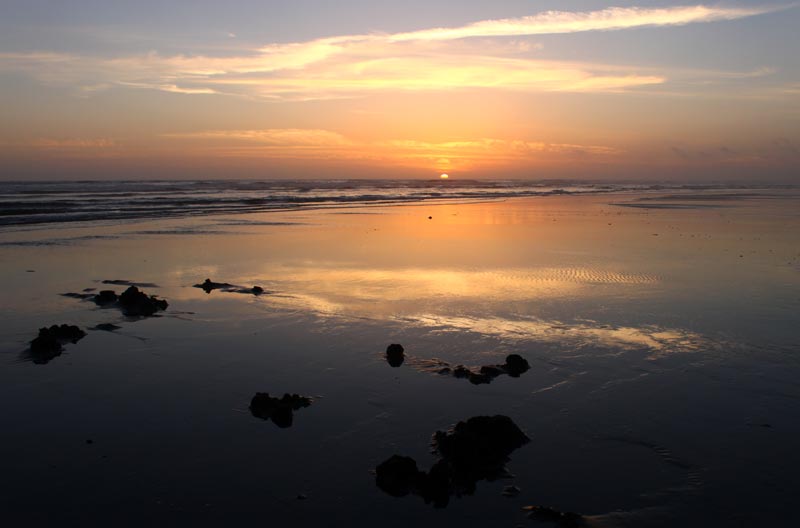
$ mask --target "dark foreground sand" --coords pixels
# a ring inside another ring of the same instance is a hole
[[[651,195],[548,197],[482,203],[370,208],[193,218],[111,225],[50,227],[0,232],[3,304],[0,322],[0,468],[0,518],[15,526],[169,526],[182,525],[357,526],[547,526],[527,518],[523,505],[542,505],[583,514],[587,526],[794,526],[800,519],[795,507],[800,481],[800,335],[800,200],[791,196],[678,197]],[[475,481],[475,489],[453,494],[445,508],[434,508],[417,496],[393,497],[378,488],[373,470],[393,455],[411,456],[425,472],[439,459],[428,448],[432,433],[476,415],[508,415],[532,441],[509,454],[507,479]],[[91,295],[103,290],[125,291],[129,282],[170,302],[152,317],[126,317],[116,305],[101,306],[63,293]],[[36,362],[26,349],[40,327],[64,323],[77,325],[89,334],[57,356]],[[532,367],[518,377],[503,374],[483,385],[452,375],[452,368],[500,365],[510,353],[525,357]],[[254,394],[312,396],[311,404],[293,406],[288,426],[285,409],[250,413]],[[383,355],[390,342],[404,345],[404,363],[393,368]],[[192,286],[206,279],[231,285],[208,293]],[[513,484],[521,492],[508,498],[502,491]]]

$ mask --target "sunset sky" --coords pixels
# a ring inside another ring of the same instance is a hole
[[[0,179],[199,178],[433,178],[446,171],[454,178],[538,178],[800,181],[800,4],[790,2],[732,1],[702,4],[644,0],[609,3],[586,0],[458,0],[373,0],[211,1],[5,0],[0,8]]]

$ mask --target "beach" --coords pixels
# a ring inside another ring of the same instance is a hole
[[[3,304],[0,322],[0,415],[4,416],[0,505],[11,525],[114,525],[118,526],[221,525],[537,526],[523,506],[542,506],[579,515],[586,526],[788,526],[798,519],[794,499],[799,480],[800,402],[800,193],[796,188],[564,186],[462,189],[450,200],[447,191],[369,189],[347,190],[348,199],[330,199],[340,184],[299,205],[297,196],[317,191],[291,189],[291,199],[255,204],[245,199],[195,208],[161,207],[153,214],[103,214],[104,206],[46,221],[4,222],[0,234]],[[471,417],[507,415],[531,440],[508,455],[504,473],[477,479],[436,507],[414,490],[396,497],[376,484],[376,468],[395,454],[413,458],[425,472],[443,455],[431,453],[431,436]],[[28,349],[39,328],[57,324],[77,325],[88,334],[53,357],[37,357]],[[148,316],[126,314],[116,305],[97,305],[93,296],[106,289],[119,294],[132,286],[169,304]],[[309,404],[289,411],[290,423],[255,413],[251,401],[256,394],[307,396]],[[521,355],[531,366],[521,374],[505,367],[509,355]],[[387,363],[388,345],[402,344],[401,365]],[[455,375],[459,365],[474,373],[496,369],[487,379]],[[125,198],[117,195],[114,208],[125,213]],[[206,278],[220,287],[202,289]]]

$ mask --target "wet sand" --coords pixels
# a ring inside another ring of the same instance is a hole
[[[383,526],[548,526],[528,518],[523,506],[536,505],[583,514],[587,526],[788,526],[799,520],[793,500],[799,485],[800,404],[800,199],[790,193],[688,196],[664,193],[542,197],[496,201],[226,215],[141,222],[20,227],[0,232],[3,304],[0,326],[0,409],[5,421],[0,446],[4,476],[0,489],[2,515],[14,524],[118,525],[235,524]],[[410,457],[425,471],[438,461],[429,448],[431,434],[480,415],[508,415],[531,440],[508,456],[506,478],[477,480],[473,493],[455,494],[441,509],[412,494],[395,498],[376,485],[375,468],[394,455]],[[65,323],[81,327],[89,334],[45,363],[34,363],[26,349],[40,327]],[[150,317],[133,317],[114,307],[97,305],[90,296],[107,289],[123,293],[132,284],[170,304]],[[518,376],[501,375],[484,384],[467,383],[440,367],[501,365],[510,353],[525,357],[531,369]],[[291,423],[255,417],[250,404],[256,393],[300,395],[314,402],[293,412]],[[404,362],[396,368],[387,362],[386,349],[392,342],[404,345]],[[208,278],[232,287],[207,291],[193,286]],[[521,491],[509,498],[502,491],[513,484]]]

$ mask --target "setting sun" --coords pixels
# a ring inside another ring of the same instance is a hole
[[[449,178],[449,175],[445,173],[444,173],[440,175],[440,179],[442,179],[444,180]]]

